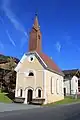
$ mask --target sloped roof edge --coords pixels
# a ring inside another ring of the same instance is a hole
[[[29,52],[24,54],[17,66],[14,70],[17,72],[19,69],[22,63],[27,56],[25,55],[35,54],[38,60],[39,59],[41,63],[42,61],[42,66],[47,70],[53,72],[62,76],[64,76],[64,74],[61,70],[60,72],[54,69],[52,69],[48,66],[40,55],[37,51],[32,51],[34,52]],[[55,63],[52,61],[50,61],[54,63],[53,64]],[[49,57],[49,59],[50,59],[50,58]],[[57,65],[56,64],[56,66],[57,66]]]
[[[46,68],[44,69],[46,69],[57,74],[64,76],[64,73],[62,71],[60,72],[57,71],[52,69],[49,67],[48,66],[45,62],[41,57],[39,53],[40,52],[34,51],[26,53],[26,55],[32,54],[36,54],[38,57],[43,63],[42,65],[44,65],[42,66]]]

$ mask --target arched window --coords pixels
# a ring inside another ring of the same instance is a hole
[[[51,78],[51,94],[54,94],[55,90],[55,80],[52,76]]]
[[[30,72],[28,76],[34,76],[33,72]]]
[[[60,84],[59,82],[60,82],[58,78],[56,81],[56,93],[59,94],[60,90],[59,92]]]
[[[22,97],[22,92],[23,92],[21,88],[20,90],[20,97]]]
[[[40,39],[40,35],[38,35],[39,40]]]
[[[38,89],[38,97],[41,97],[41,91],[42,90]]]

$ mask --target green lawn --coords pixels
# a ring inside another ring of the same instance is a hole
[[[67,104],[76,102],[80,102],[80,98],[76,99],[75,99],[71,97],[65,97],[64,100],[58,101],[53,103],[47,104],[47,106],[51,106],[63,104]]]
[[[8,93],[1,93],[0,91],[0,102],[8,103],[12,103],[12,100],[8,98],[6,94]]]

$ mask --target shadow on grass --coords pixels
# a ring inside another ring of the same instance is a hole
[[[15,93],[11,92],[10,92],[6,94],[7,97],[13,101],[14,101],[15,97]]]
[[[2,91],[1,89],[1,93],[5,94],[5,96],[6,96],[13,101],[15,98],[15,93],[13,92],[9,92],[7,89],[3,89]]]

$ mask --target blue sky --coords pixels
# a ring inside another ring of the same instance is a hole
[[[33,24],[34,19],[35,15],[35,11],[38,11],[38,16],[42,34],[42,42],[43,52],[47,54],[50,57],[58,64],[61,69],[67,69],[80,68],[80,0],[49,0],[45,1],[39,0],[0,0],[0,53],[2,54],[16,57],[20,59],[23,55],[24,53],[28,51],[29,33]]]

